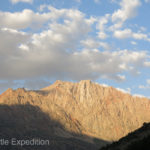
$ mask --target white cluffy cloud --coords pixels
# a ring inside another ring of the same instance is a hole
[[[150,89],[150,79],[148,79],[147,78],[146,83],[145,85],[139,85],[139,89]]]
[[[65,22],[66,20],[65,24],[66,22],[67,24],[67,20],[70,21],[74,19],[74,20],[79,18],[77,17],[84,17],[84,14],[79,11],[75,9],[57,9],[53,7],[49,6],[48,7],[49,11],[48,13],[44,13],[34,12],[32,10],[28,9],[24,9],[23,11],[19,12],[13,12],[15,13],[7,12],[0,12],[0,18],[1,22],[0,23],[0,27],[5,28],[3,27],[7,28],[20,29],[18,30],[29,28],[31,28],[35,30],[41,28],[43,29],[43,25],[46,24],[46,25],[52,23],[50,22],[58,21],[61,17]],[[90,18],[92,19],[87,20],[92,23],[95,21],[94,18]],[[43,9],[45,8],[40,8]],[[45,7],[44,5],[43,7]],[[47,26],[46,27],[47,29]]]
[[[139,94],[134,94],[133,97],[143,98],[147,98],[143,95]]]
[[[122,38],[120,39],[127,38],[132,37],[132,38],[140,40],[142,39],[150,41],[150,40],[146,34],[140,32],[136,33],[137,32],[132,32],[132,30],[127,28],[128,29],[120,30],[120,28],[122,28],[125,22],[126,21],[131,18],[135,17],[137,14],[137,10],[138,8],[141,4],[140,0],[122,0],[119,2],[120,8],[116,10],[111,14],[105,14],[103,17],[97,18],[97,24],[96,29],[98,30],[97,34],[98,38],[103,40],[107,38],[111,35],[111,32],[113,32],[115,37],[118,38]],[[116,0],[115,3],[118,3]]]
[[[114,28],[118,28],[122,27],[123,24],[126,20],[136,16],[137,12],[137,8],[139,7],[141,3],[140,4],[140,0],[121,0],[120,5],[121,8],[116,11],[112,14],[112,20],[115,24],[112,26],[112,30]]]
[[[137,42],[133,41],[131,41],[132,46],[133,45],[137,45]]]
[[[147,79],[147,84],[150,85],[150,79]]]
[[[42,27],[42,26],[47,20],[51,18],[52,17],[48,14],[44,14],[36,13],[29,9],[25,9],[21,12],[13,12],[15,13],[7,12],[0,12],[0,18],[1,22],[0,23],[0,27],[10,28],[17,29],[34,28],[34,29]]]
[[[123,30],[118,30],[114,31],[114,36],[117,38],[122,39],[129,38],[133,38],[137,40],[145,40],[150,42],[150,39],[147,34],[141,33],[136,33],[134,32],[130,29],[125,29]]]
[[[120,88],[116,88],[117,90],[123,93],[127,94],[131,94],[131,89],[129,88],[125,89],[127,90]]]
[[[106,24],[107,24],[110,18],[110,14],[107,14],[103,17],[102,17],[99,19],[96,27],[99,31],[97,34],[98,34],[98,38],[103,39],[105,39],[109,36],[105,33],[107,28],[106,29]]]
[[[49,12],[43,13],[36,13],[31,10],[26,9],[21,12],[0,12],[0,60],[0,69],[1,67],[0,79],[5,80],[18,80],[42,77],[54,79],[53,78],[78,80],[87,79],[94,79],[104,78],[119,81],[125,81],[127,77],[123,74],[137,72],[144,67],[149,67],[149,54],[144,51],[120,50],[108,50],[110,46],[105,42],[100,39],[91,37],[89,33],[91,32],[95,19],[87,16],[78,10],[74,9],[57,9],[48,5]],[[106,15],[105,18],[101,18],[102,22],[98,22],[97,29],[101,32],[106,32],[106,25],[111,15]],[[35,24],[37,29],[43,29],[36,32],[25,33],[20,30],[35,28]]]
[[[14,4],[21,2],[28,3],[33,3],[33,0],[12,0],[10,1]]]
[[[91,39],[93,38],[88,38],[88,39],[81,41],[81,44],[83,44],[85,48],[94,49],[100,48],[101,47],[106,50],[109,50],[110,48],[110,47],[106,42],[102,42],[97,40]]]

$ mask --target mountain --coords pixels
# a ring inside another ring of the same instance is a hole
[[[126,136],[120,139],[120,140],[109,145],[100,149],[101,150],[146,150],[150,149],[150,123],[144,123],[142,127],[138,129],[131,133],[130,133]]]
[[[88,138],[88,137],[73,133],[69,132],[57,121],[53,119],[46,113],[41,110],[38,106],[34,106],[27,103],[28,104],[21,104],[9,105],[1,104],[0,107],[0,149],[3,150],[57,150],[83,150],[87,149],[91,150],[95,150],[99,149],[92,143],[82,140],[82,138]],[[19,140],[21,144],[17,144],[18,142]],[[32,142],[33,140],[38,142]],[[9,144],[4,144],[7,142]]]
[[[43,128],[44,123],[49,124],[53,124],[50,126],[48,125],[44,127],[46,131],[47,137],[51,136],[63,139],[61,143],[54,142],[61,146],[57,149],[61,149],[63,146],[60,145],[70,145],[71,138],[77,144],[73,145],[72,150],[76,146],[81,149],[96,149],[114,141],[116,141],[125,136],[129,133],[141,127],[144,122],[150,122],[150,103],[149,99],[145,98],[138,97],[132,96],[119,90],[112,87],[102,85],[95,83],[93,83],[89,80],[84,80],[77,83],[67,82],[62,81],[58,80],[53,84],[40,90],[36,91],[30,91],[20,88],[16,90],[9,89],[0,95],[0,104],[5,105],[10,108],[12,114],[16,113],[21,114],[22,122],[26,120],[25,129],[26,133],[33,126],[32,122],[36,121],[34,118],[32,111],[26,115],[26,112],[19,113],[22,109],[18,108],[16,112],[14,105],[15,106],[19,106],[36,107],[50,119],[54,121],[44,121],[40,120],[39,126],[37,130],[43,133]],[[11,116],[10,114],[7,114],[8,118],[7,120],[15,118],[15,115]],[[59,123],[59,127],[55,126],[55,122]],[[22,132],[17,133],[22,136]],[[35,118],[39,119],[38,114]],[[13,125],[13,122],[8,123]],[[34,127],[37,128],[35,124],[34,123]],[[3,114],[6,110],[3,110]],[[28,117],[30,120],[28,122]],[[31,116],[31,118],[27,116]]]

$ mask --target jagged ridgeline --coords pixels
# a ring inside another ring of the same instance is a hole
[[[84,80],[77,83],[58,81],[48,87],[42,89],[37,91],[27,91],[24,89],[19,89],[15,90],[9,89],[7,91],[0,95],[0,104],[1,102],[0,113],[1,120],[0,129],[1,137],[8,138],[16,137],[19,138],[47,138],[51,141],[49,146],[45,146],[45,149],[63,150],[84,149],[90,150],[98,149],[111,142],[116,141],[142,126],[143,122],[150,122],[150,102],[147,98],[136,97],[118,90],[112,87],[96,84],[88,80]],[[44,147],[37,147],[35,149],[41,149]]]

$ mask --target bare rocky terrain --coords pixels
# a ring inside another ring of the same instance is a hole
[[[37,91],[30,91],[23,89],[16,89],[18,90],[9,89],[0,95],[0,105],[5,107],[1,107],[2,111],[0,109],[0,120],[3,119],[5,124],[15,124],[11,131],[10,131],[10,127],[2,124],[0,127],[2,131],[2,127],[6,126],[5,130],[3,130],[3,136],[16,135],[22,137],[29,136],[25,134],[30,131],[31,135],[47,137],[55,137],[62,140],[50,140],[55,142],[50,144],[54,147],[58,147],[58,149],[63,150],[71,148],[78,149],[97,149],[111,142],[116,141],[125,136],[129,133],[141,127],[144,122],[150,122],[150,103],[149,99],[145,98],[137,97],[131,95],[120,91],[112,87],[109,87],[94,83],[88,80],[84,80],[77,83],[67,82],[57,80],[54,84]],[[22,130],[17,130],[20,126],[20,128],[24,127],[24,131],[22,134]],[[35,128],[37,135],[32,131]],[[5,133],[8,129],[11,134]],[[6,114],[8,118],[5,120],[6,117],[2,117]],[[15,121],[13,120],[18,117],[18,120]],[[20,124],[18,124],[19,120],[22,120]],[[14,129],[17,131],[13,133]]]
[[[150,148],[150,123],[144,123],[142,127],[130,133],[126,136],[122,138],[118,141],[114,142],[111,144],[109,144],[109,145],[102,148],[99,150],[149,150]]]

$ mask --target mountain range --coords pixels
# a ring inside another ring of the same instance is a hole
[[[146,98],[131,95],[109,86],[101,85],[97,83],[94,83],[89,80],[84,80],[75,83],[57,80],[54,84],[39,90],[28,90],[21,88],[15,90],[9,89],[0,95],[0,121],[1,119],[0,128],[1,138],[10,139],[14,137],[22,139],[29,139],[36,138],[49,139],[50,144],[43,149],[63,150],[77,149],[80,150],[95,150],[120,139],[142,126],[144,122],[150,122],[150,100]],[[44,147],[35,147],[30,148],[30,146],[20,147],[13,147],[9,145],[11,148],[23,150],[29,149],[36,150]],[[6,150],[9,147],[5,146]]]

